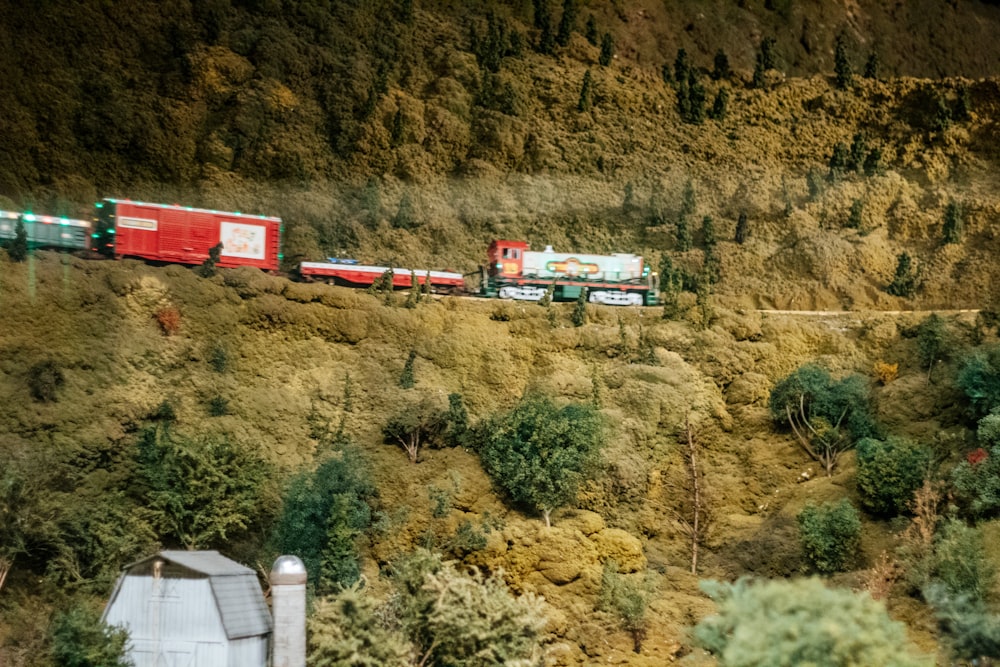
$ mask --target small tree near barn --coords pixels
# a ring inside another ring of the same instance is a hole
[[[596,468],[604,442],[602,416],[592,405],[570,404],[559,408],[548,396],[529,393],[511,413],[493,416],[477,428],[476,439],[484,469],[514,502],[525,505],[542,514],[547,526],[551,525],[550,515],[552,511],[575,500],[578,488]]]

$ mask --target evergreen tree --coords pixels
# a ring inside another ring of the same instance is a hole
[[[575,327],[583,326],[587,321],[587,315],[586,306],[588,293],[588,289],[586,287],[582,287],[571,315],[571,320]]]
[[[697,72],[693,69],[689,69],[688,94],[688,111],[687,116],[682,119],[691,124],[700,124],[704,121],[705,113],[706,92],[698,77]]]
[[[853,201],[850,210],[847,227],[853,229],[861,229],[862,223],[862,216],[864,207],[864,203],[862,199],[858,198]]]
[[[589,111],[592,107],[593,87],[591,71],[588,68],[585,72],[579,99],[577,107],[578,111],[583,112]]]
[[[837,88],[842,89],[846,89],[851,85],[853,77],[853,70],[848,58],[845,38],[842,32],[837,37],[835,47],[835,83]]]
[[[762,57],[760,53],[758,53],[755,60],[755,66],[753,72],[751,83],[751,87],[755,89],[764,89],[766,86],[766,80],[765,75],[766,69],[764,66]]]
[[[223,248],[223,244],[220,242],[209,249],[208,256],[203,262],[200,268],[199,272],[202,277],[208,278],[214,276],[216,272],[216,266],[220,259]]]
[[[933,129],[937,131],[943,131],[950,127],[953,121],[953,117],[951,109],[947,101],[943,95],[937,94],[935,102],[935,113],[932,125]]]
[[[872,176],[878,174],[881,170],[882,152],[877,146],[869,152],[864,161],[863,169],[865,176]]]
[[[398,147],[402,144],[404,128],[404,122],[402,110],[403,109],[397,108],[392,120],[392,124],[390,132],[390,147]]]
[[[748,218],[746,212],[741,211],[737,222],[734,239],[736,243],[743,244],[749,236],[749,231]]]
[[[585,37],[590,44],[597,47],[598,41],[598,31],[596,21],[594,15],[590,13],[585,25]]]
[[[561,46],[567,46],[572,32],[575,28],[577,9],[576,0],[564,0],[563,5],[563,10],[556,37],[556,42]]]
[[[912,264],[912,260],[909,254],[904,251],[898,255],[896,268],[894,278],[888,286],[886,291],[891,295],[903,297],[911,297],[916,290],[917,274]]]
[[[602,35],[601,43],[601,47],[598,61],[600,65],[606,67],[610,65],[614,54],[614,42],[610,33],[606,32]]]
[[[957,121],[967,121],[971,120],[971,113],[972,107],[971,98],[968,86],[964,85],[960,85],[957,90],[957,101],[954,116]]]
[[[675,232],[675,246],[678,251],[685,252],[691,249],[692,243],[691,233],[689,229],[686,217],[682,214],[677,220]]]
[[[396,215],[392,219],[393,226],[398,229],[411,229],[415,227],[416,223],[414,205],[411,194],[407,191],[403,195],[400,200]]]
[[[555,34],[553,33],[551,15],[547,0],[533,0],[534,4],[534,14],[535,26],[540,32],[537,50],[544,55],[550,55],[554,52],[555,42]]]
[[[959,243],[961,238],[963,225],[961,211],[957,203],[952,201],[946,207],[942,229],[943,243],[948,244]]]
[[[405,303],[405,308],[415,308],[419,303],[421,299],[421,288],[416,271],[411,271],[411,285],[407,299]]]
[[[714,222],[711,216],[704,216],[702,223],[702,235],[703,245],[707,248],[711,248],[715,246],[717,241],[714,228]]]
[[[414,349],[409,352],[409,353],[399,380],[400,387],[407,389],[413,388],[415,384],[414,363],[417,355]]]
[[[28,257],[28,248],[27,235],[23,220],[23,216],[18,216],[15,226],[15,236],[7,246],[7,253],[12,262],[22,262]]]
[[[867,139],[864,132],[857,132],[853,137],[849,153],[848,169],[859,172],[860,173],[863,169],[865,157],[868,153],[867,144]]]
[[[622,207],[623,213],[628,214],[634,211],[637,207],[635,201],[635,188],[634,184],[631,180],[626,183],[625,187],[623,203]]]
[[[687,82],[690,68],[687,54],[685,49],[681,48],[677,52],[673,65],[674,73],[674,81],[678,83]]]
[[[867,79],[877,79],[879,75],[880,63],[877,51],[872,51],[866,61],[864,72],[864,77]]]
[[[713,102],[711,110],[709,112],[709,117],[714,120],[719,121],[724,120],[727,114],[729,95],[728,89],[724,88],[720,88]]]
[[[720,48],[716,53],[714,57],[714,65],[711,78],[716,81],[728,79],[732,74],[728,57],[726,53]]]
[[[829,169],[828,180],[831,182],[837,182],[843,177],[847,167],[849,158],[849,151],[847,146],[842,142],[837,142],[834,147],[833,151],[829,164]]]
[[[766,37],[761,40],[760,47],[760,58],[761,64],[764,70],[776,69],[776,60],[774,50],[777,41],[772,37]]]

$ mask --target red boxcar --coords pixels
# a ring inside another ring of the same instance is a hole
[[[266,270],[278,270],[280,258],[280,239],[282,223],[280,218],[193,208],[174,205],[153,204],[126,200],[106,199],[97,204],[97,219],[93,236],[93,250],[115,257],[136,257],[156,261],[198,265],[208,258],[210,248],[222,242],[221,256],[217,267],[251,266]]]

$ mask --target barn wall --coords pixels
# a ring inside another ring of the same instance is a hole
[[[257,636],[230,641],[227,667],[263,667],[267,664],[268,656],[268,636]]]
[[[109,624],[127,626],[132,641],[133,655],[137,667],[155,667],[157,650],[171,660],[165,664],[187,664],[193,667],[215,667],[239,664],[243,666],[264,665],[264,662],[245,662],[233,663],[230,657],[229,644],[216,605],[208,578],[175,578],[161,577],[158,582],[158,591],[154,596],[154,580],[152,576],[127,575],[123,580],[117,595],[105,613],[105,619]],[[180,658],[194,655],[195,661],[186,663]]]

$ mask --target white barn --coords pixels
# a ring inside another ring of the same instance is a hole
[[[136,667],[266,667],[271,630],[271,618],[259,583],[254,571],[214,551],[181,551],[165,550],[124,567],[103,615],[105,622],[126,627],[130,635],[129,654]]]

